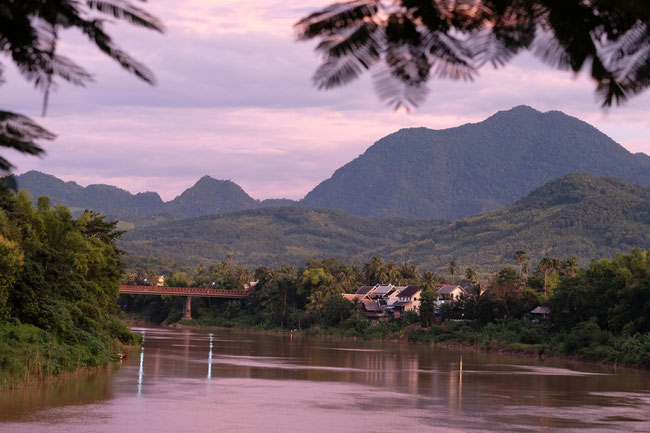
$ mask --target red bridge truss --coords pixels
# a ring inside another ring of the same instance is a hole
[[[121,285],[119,288],[119,293],[130,294],[164,295],[178,296],[209,297],[232,298],[244,298],[248,296],[249,291],[239,290],[211,289],[207,288],[194,288],[172,287],[150,286]]]
[[[119,288],[119,293],[128,294],[186,296],[183,318],[185,320],[191,320],[191,301],[192,297],[212,297],[236,299],[241,299],[247,297],[249,293],[247,290],[230,290],[220,289],[198,288],[169,287],[157,286],[149,286],[121,285]]]

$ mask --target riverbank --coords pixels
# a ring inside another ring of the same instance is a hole
[[[133,351],[139,347],[140,337],[134,334],[120,335],[121,339],[107,335],[88,337],[87,341],[73,344],[62,341],[51,333],[33,325],[4,323],[0,325],[0,391],[36,385],[45,382],[65,380],[71,377],[90,374],[106,368],[120,360],[120,355]]]
[[[574,362],[643,369],[650,369],[650,335],[618,336],[596,328],[588,322],[569,333],[554,333],[541,324],[522,319],[489,324],[479,328],[473,328],[471,324],[459,322],[445,322],[425,329],[418,324],[408,324],[401,322],[384,322],[359,329],[316,326],[302,330],[274,329],[234,326],[229,327],[204,325],[197,321],[185,321],[164,325],[169,328],[178,329],[210,330],[233,329],[272,333],[292,333],[296,335],[323,336],[420,344],[430,344],[436,347],[508,354],[530,359],[535,358],[559,359]]]

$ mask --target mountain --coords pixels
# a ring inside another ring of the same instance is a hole
[[[508,205],[550,180],[572,172],[584,172],[606,176],[615,176],[640,185],[650,186],[650,157],[644,154],[633,154],[587,123],[557,111],[543,113],[526,106],[519,106],[507,111],[500,111],[482,122],[441,130],[418,128],[403,129],[379,140],[356,159],[345,165],[307,194],[303,202],[305,206],[341,209],[356,215],[382,217],[396,216],[431,219],[455,219]]]
[[[136,223],[136,228],[126,233],[120,244],[130,255],[125,258],[131,262],[138,257],[161,257],[184,263],[213,262],[223,260],[232,252],[237,263],[253,267],[263,265],[278,266],[282,264],[303,265],[307,260],[334,257],[348,260],[352,256],[363,255],[366,251],[391,245],[397,246],[413,239],[425,230],[435,227],[437,223],[418,220],[365,218],[351,215],[339,210],[315,210],[293,205],[293,207],[264,208],[179,220],[164,221],[152,224],[146,221]]]
[[[238,185],[228,180],[217,180],[205,175],[179,196],[168,202],[164,203],[156,192],[147,192],[134,194],[114,186],[99,184],[83,187],[74,182],[66,182],[51,175],[35,171],[30,171],[15,177],[18,187],[28,189],[35,199],[41,196],[49,196],[54,204],[65,204],[74,212],[78,213],[86,209],[91,209],[113,218],[130,221],[159,214],[165,214],[177,218],[184,218],[254,208],[260,206],[294,205],[298,202],[282,199],[260,202],[252,198]]]
[[[494,271],[497,265],[512,263],[514,252],[520,249],[526,250],[533,264],[545,255],[566,258],[575,255],[586,265],[591,258],[611,257],[617,253],[629,251],[634,248],[646,248],[650,243],[650,188],[633,185],[620,179],[577,173],[559,178],[535,190],[526,197],[509,206],[502,209],[469,217],[440,228],[435,228],[419,238],[397,249],[390,247],[376,252],[398,260],[406,260],[441,268],[454,259],[461,266],[481,266]]]
[[[171,215],[180,218],[194,217],[203,215],[216,214],[253,208],[258,206],[258,202],[252,198],[238,185],[228,180],[217,180],[207,176],[203,176],[193,186],[171,201],[165,204],[165,211]]]
[[[139,193],[134,195],[125,190],[110,185],[91,185],[83,187],[74,182],[65,182],[53,176],[36,171],[30,171],[15,177],[20,188],[26,188],[36,200],[40,196],[49,196],[54,204],[65,204],[74,212],[79,212],[85,209],[91,209],[116,218],[133,218],[146,217],[162,212],[164,208],[164,204],[159,195],[154,192]]]
[[[301,267],[307,260],[333,256],[361,264],[373,255],[398,261],[408,261],[419,265],[421,269],[444,270],[451,260],[456,260],[460,267],[472,266],[481,271],[490,272],[505,264],[514,264],[512,257],[517,249],[527,249],[532,263],[545,255],[566,258],[575,254],[584,265],[589,259],[606,257],[638,247],[645,248],[650,244],[650,188],[637,186],[616,178],[603,178],[586,174],[570,174],[546,184],[506,208],[469,217],[456,222],[366,218],[350,215],[338,210],[315,210],[302,207],[265,208],[220,215],[140,225],[125,234],[121,247],[132,255],[126,260],[135,260],[137,256],[162,257],[186,263],[222,261],[231,251],[239,264],[250,266],[289,264]]]

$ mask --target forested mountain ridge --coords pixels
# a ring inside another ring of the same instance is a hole
[[[396,216],[431,219],[456,219],[510,204],[548,181],[572,172],[585,172],[597,175],[619,177],[635,184],[650,186],[650,157],[644,154],[633,154],[587,123],[557,111],[543,113],[526,106],[519,106],[507,111],[501,111],[481,122],[443,130],[420,128],[403,129],[379,140],[356,159],[345,165],[311,191],[304,199],[304,204],[310,207],[338,208],[357,215],[381,217]]]
[[[186,263],[222,261],[231,252],[239,264],[254,267],[262,265],[277,266],[283,263],[301,267],[307,260],[335,257],[362,263],[374,255],[400,262],[407,261],[426,269],[444,270],[452,259],[462,266],[474,266],[478,271],[491,272],[506,264],[513,264],[513,253],[520,249],[527,250],[532,262],[546,255],[565,257],[574,255],[584,263],[592,258],[609,257],[616,253],[650,245],[650,188],[637,186],[616,178],[603,178],[586,174],[570,174],[547,184],[506,208],[469,217],[455,222],[396,219],[363,218],[335,210],[317,210],[300,207],[257,209],[227,214],[143,225],[125,234],[120,246],[133,256],[162,257]]]
[[[120,244],[131,256],[148,257],[162,257],[184,263],[213,262],[225,259],[229,254],[233,254],[237,263],[252,267],[261,265],[278,266],[284,264],[302,265],[307,260],[331,257],[346,258],[362,255],[366,251],[391,245],[396,246],[414,239],[425,230],[442,223],[418,220],[365,218],[348,214],[342,211],[329,209],[314,210],[298,206],[289,207],[265,208],[179,220],[164,221],[156,224],[143,223],[125,234]]]
[[[148,192],[133,194],[123,189],[113,186],[101,184],[88,185],[86,188],[74,182],[66,182],[54,176],[36,171],[29,171],[15,177],[19,187],[27,189],[35,200],[42,195],[50,198],[52,203],[65,205],[77,213],[86,209],[91,209],[112,217],[129,219],[150,216],[164,211],[164,203],[156,192]]]
[[[406,260],[439,268],[454,260],[463,265],[478,265],[492,271],[500,264],[513,263],[512,257],[516,250],[526,250],[532,263],[545,256],[566,257],[574,255],[584,263],[593,258],[611,257],[620,252],[650,246],[650,188],[634,185],[616,178],[595,176],[582,173],[576,173],[559,178],[535,190],[524,198],[505,208],[469,217],[440,228],[434,228],[417,240],[403,245],[400,249],[388,248],[376,253],[398,260]]]
[[[237,184],[229,180],[219,180],[206,176],[201,177],[196,183],[171,201],[163,202],[157,192],[132,193],[117,187],[103,184],[88,185],[84,187],[72,181],[66,182],[52,175],[36,171],[29,171],[16,176],[18,187],[27,189],[35,201],[41,196],[48,196],[54,204],[62,204],[70,208],[73,213],[78,214],[87,208],[99,212],[109,217],[126,221],[133,221],[155,215],[165,215],[175,218],[185,218],[230,212],[261,207],[298,206],[300,202],[288,199],[269,199],[261,201],[253,199]]]

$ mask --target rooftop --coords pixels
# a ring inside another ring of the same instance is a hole
[[[409,298],[413,296],[418,293],[421,289],[421,287],[419,286],[413,285],[409,285],[403,290],[402,290],[398,296],[400,298]]]

